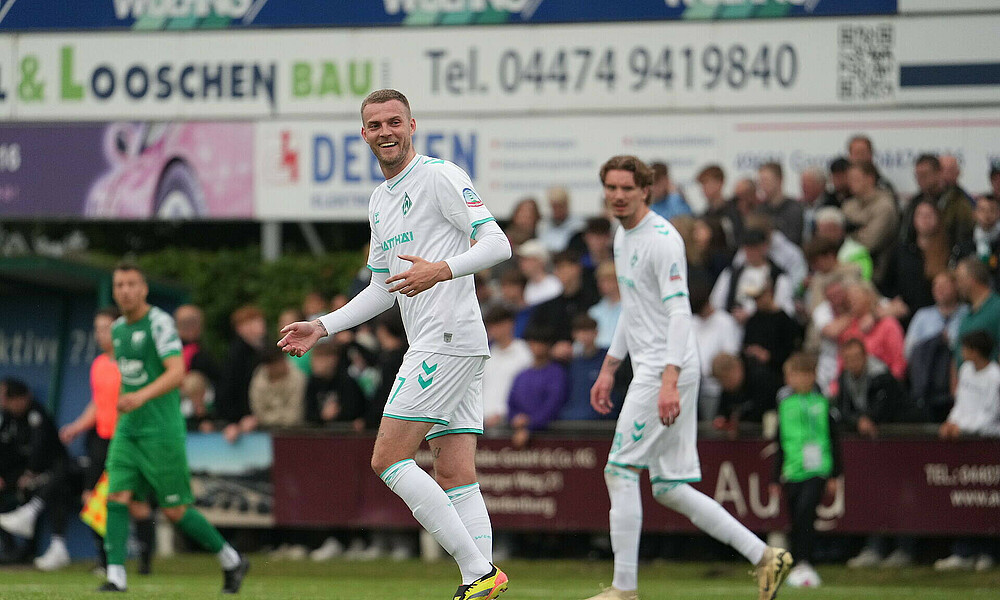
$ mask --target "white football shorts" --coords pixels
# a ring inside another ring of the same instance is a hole
[[[661,382],[660,372],[639,367],[636,371],[625,397],[607,463],[615,466],[648,469],[651,483],[697,482],[701,480],[700,463],[697,450],[697,418],[699,378],[681,378],[678,384],[681,410],[678,419],[669,428],[660,421],[657,403]]]
[[[421,351],[406,352],[383,412],[383,416],[403,420],[434,423],[425,439],[452,433],[483,434],[483,400],[482,391],[484,366],[488,356],[454,356]]]

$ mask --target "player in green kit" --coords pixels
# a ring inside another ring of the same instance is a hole
[[[184,422],[180,410],[179,386],[185,373],[181,344],[172,317],[166,312],[147,303],[148,286],[140,269],[133,264],[121,264],[113,272],[113,297],[123,315],[112,326],[114,356],[121,373],[121,394],[118,401],[119,419],[110,445],[106,466],[109,477],[105,547],[108,562],[107,581],[99,590],[111,592],[126,591],[125,563],[129,523],[128,505],[134,495],[155,494],[163,513],[185,533],[207,550],[216,553],[224,572],[223,593],[237,593],[250,565],[192,505],[193,500],[186,454]]]

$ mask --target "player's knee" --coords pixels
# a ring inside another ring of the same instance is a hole
[[[182,519],[187,509],[187,505],[181,505],[183,506],[166,507],[161,509],[164,514],[171,521],[176,523]]]
[[[131,492],[127,491],[123,491],[111,493],[108,494],[108,501],[123,504],[128,504],[131,499]]]
[[[636,469],[608,463],[604,470],[604,475],[606,483],[610,489],[626,486],[638,486],[639,473]]]
[[[654,498],[661,504],[671,509],[683,512],[682,507],[679,500],[681,495],[678,491],[683,486],[687,485],[686,483],[674,481],[662,481],[653,484],[652,491]]]
[[[383,472],[389,468],[393,464],[398,460],[393,460],[388,456],[376,450],[373,454],[371,460],[371,467],[375,474],[381,476]]]
[[[446,490],[471,484],[476,482],[476,476],[474,470],[470,472],[459,472],[453,471],[445,472],[435,469],[435,479],[439,486]]]
[[[148,519],[151,515],[152,511],[150,505],[146,502],[137,501],[129,503],[129,510],[130,514],[134,519],[141,520]]]

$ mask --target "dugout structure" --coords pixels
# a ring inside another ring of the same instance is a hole
[[[92,318],[97,309],[112,305],[112,270],[56,258],[33,256],[0,258],[0,376],[18,377],[31,387],[34,397],[47,406],[60,425],[79,414],[90,399],[89,370],[92,360],[99,352],[92,334]],[[180,285],[159,281],[149,281],[149,301],[169,311],[189,300],[189,291]]]

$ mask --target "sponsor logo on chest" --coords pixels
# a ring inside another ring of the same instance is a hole
[[[389,238],[382,242],[382,250],[387,251],[401,244],[413,241],[414,235],[412,231],[408,231],[392,236],[394,237]]]

